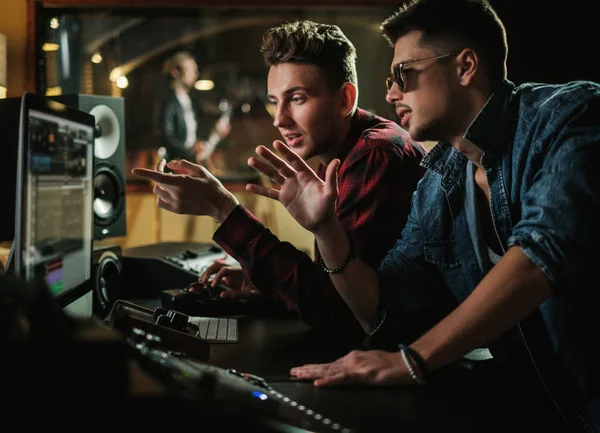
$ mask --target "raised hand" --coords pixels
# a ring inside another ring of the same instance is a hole
[[[218,283],[232,289],[227,291],[221,292],[220,297],[226,299],[232,299],[240,297],[247,297],[259,294],[255,286],[248,280],[240,267],[227,264],[219,260],[217,260],[208,266],[200,276],[198,282],[204,285],[216,286]],[[212,276],[212,280],[208,280]]]
[[[337,169],[340,163],[339,159],[334,159],[327,168],[325,181],[321,180],[315,172],[308,166],[306,162],[281,141],[277,140],[273,143],[274,148],[284,157],[281,158],[262,145],[256,148],[256,153],[267,161],[265,162],[253,157],[248,160],[248,165],[267,176],[277,185],[270,188],[258,185],[250,184],[246,186],[246,190],[280,201],[296,221],[306,229],[314,233],[318,231],[328,220],[334,216],[335,204],[338,195],[337,180]]]
[[[132,169],[133,174],[156,182],[153,191],[157,198],[157,206],[178,214],[205,215],[210,216],[219,222],[223,221],[240,202],[205,168],[185,160],[170,161],[167,166],[176,173],[168,173],[142,168],[136,168]]]
[[[292,368],[290,374],[298,379],[307,380],[312,380],[314,385],[319,387],[354,384],[377,385],[398,385],[415,383],[406,368],[400,352],[388,352],[376,350],[366,351],[356,350],[333,362],[326,364],[310,364],[299,367]]]

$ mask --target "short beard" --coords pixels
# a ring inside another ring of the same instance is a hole
[[[410,133],[412,139],[416,141],[422,142],[427,141],[438,141],[442,140],[442,127],[439,121],[433,121],[426,124],[422,124],[418,127],[414,133]]]

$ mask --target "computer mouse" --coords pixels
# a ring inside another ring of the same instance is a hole
[[[233,300],[220,298],[219,293],[223,290],[231,290],[223,286],[217,286],[217,287],[206,289],[202,291],[195,291],[188,288],[163,290],[161,293],[161,299],[162,307],[168,309],[177,311],[192,316],[207,316],[218,317],[242,314],[247,313],[246,300]]]

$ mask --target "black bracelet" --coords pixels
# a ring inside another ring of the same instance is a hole
[[[351,241],[350,244],[350,250],[348,255],[344,261],[339,267],[332,269],[328,268],[325,264],[321,255],[319,253],[319,262],[322,268],[326,273],[331,274],[335,274],[341,272],[347,265],[350,261],[351,259],[355,257],[354,252],[354,250]]]
[[[404,344],[397,344],[398,351],[401,351],[407,354],[410,360],[414,362],[419,370],[423,382],[427,382],[429,378],[429,371],[425,364],[423,359],[415,350]]]

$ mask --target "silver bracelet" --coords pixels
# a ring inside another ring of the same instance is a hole
[[[425,383],[421,378],[419,378],[415,372],[414,368],[407,355],[405,351],[401,349],[400,352],[405,365],[409,373],[413,380],[417,382],[417,384],[421,385]]]

